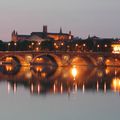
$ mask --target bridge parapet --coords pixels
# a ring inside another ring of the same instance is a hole
[[[107,66],[105,65],[111,66],[109,65],[115,66],[113,65],[118,66],[120,66],[120,54],[105,53],[97,52],[98,53],[92,52],[81,52],[77,51],[79,52],[73,51],[49,51],[45,52],[41,51],[43,52],[27,51],[7,51],[3,52],[0,52],[0,61],[4,60],[2,59],[9,56],[14,57],[15,57],[21,62],[19,63],[23,65],[28,64],[30,64],[30,62],[34,62],[34,61],[37,57],[44,56],[50,57],[54,59],[58,65],[59,66],[72,65],[76,64],[81,65],[85,65],[102,66]]]

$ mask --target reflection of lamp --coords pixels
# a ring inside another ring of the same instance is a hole
[[[112,82],[112,88],[116,93],[117,91],[120,92],[120,79],[115,77]]]
[[[9,65],[6,65],[5,67],[6,71],[11,72],[13,70],[13,66]]]
[[[74,81],[77,75],[77,71],[76,67],[73,67],[72,70],[72,76],[74,77]]]
[[[85,85],[83,83],[82,90],[84,94],[85,91]]]

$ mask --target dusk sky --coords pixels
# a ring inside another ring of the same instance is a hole
[[[120,37],[120,0],[2,0],[4,1],[0,1],[0,39],[5,40],[11,40],[11,33],[14,29],[18,31],[19,34],[29,34],[33,31],[42,31],[42,26],[44,25],[48,25],[48,31],[51,32],[59,32],[60,27],[64,28],[63,29],[63,32],[69,32],[69,30],[71,30],[73,35],[78,36],[82,38],[86,38],[89,34],[91,35],[95,35],[99,37]]]

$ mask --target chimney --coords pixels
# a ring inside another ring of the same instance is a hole
[[[44,25],[43,28],[43,33],[47,33],[47,25]]]

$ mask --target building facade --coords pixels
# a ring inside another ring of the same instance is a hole
[[[13,31],[11,36],[11,40],[15,42],[20,41],[26,40],[33,41],[44,41],[46,39],[52,39],[56,41],[59,40],[71,40],[73,37],[73,35],[72,35],[70,30],[69,33],[64,33],[62,32],[62,28],[60,28],[60,32],[58,33],[50,33],[47,31],[47,27],[45,24],[43,27],[43,32],[33,32],[29,35],[19,35],[15,30]]]

